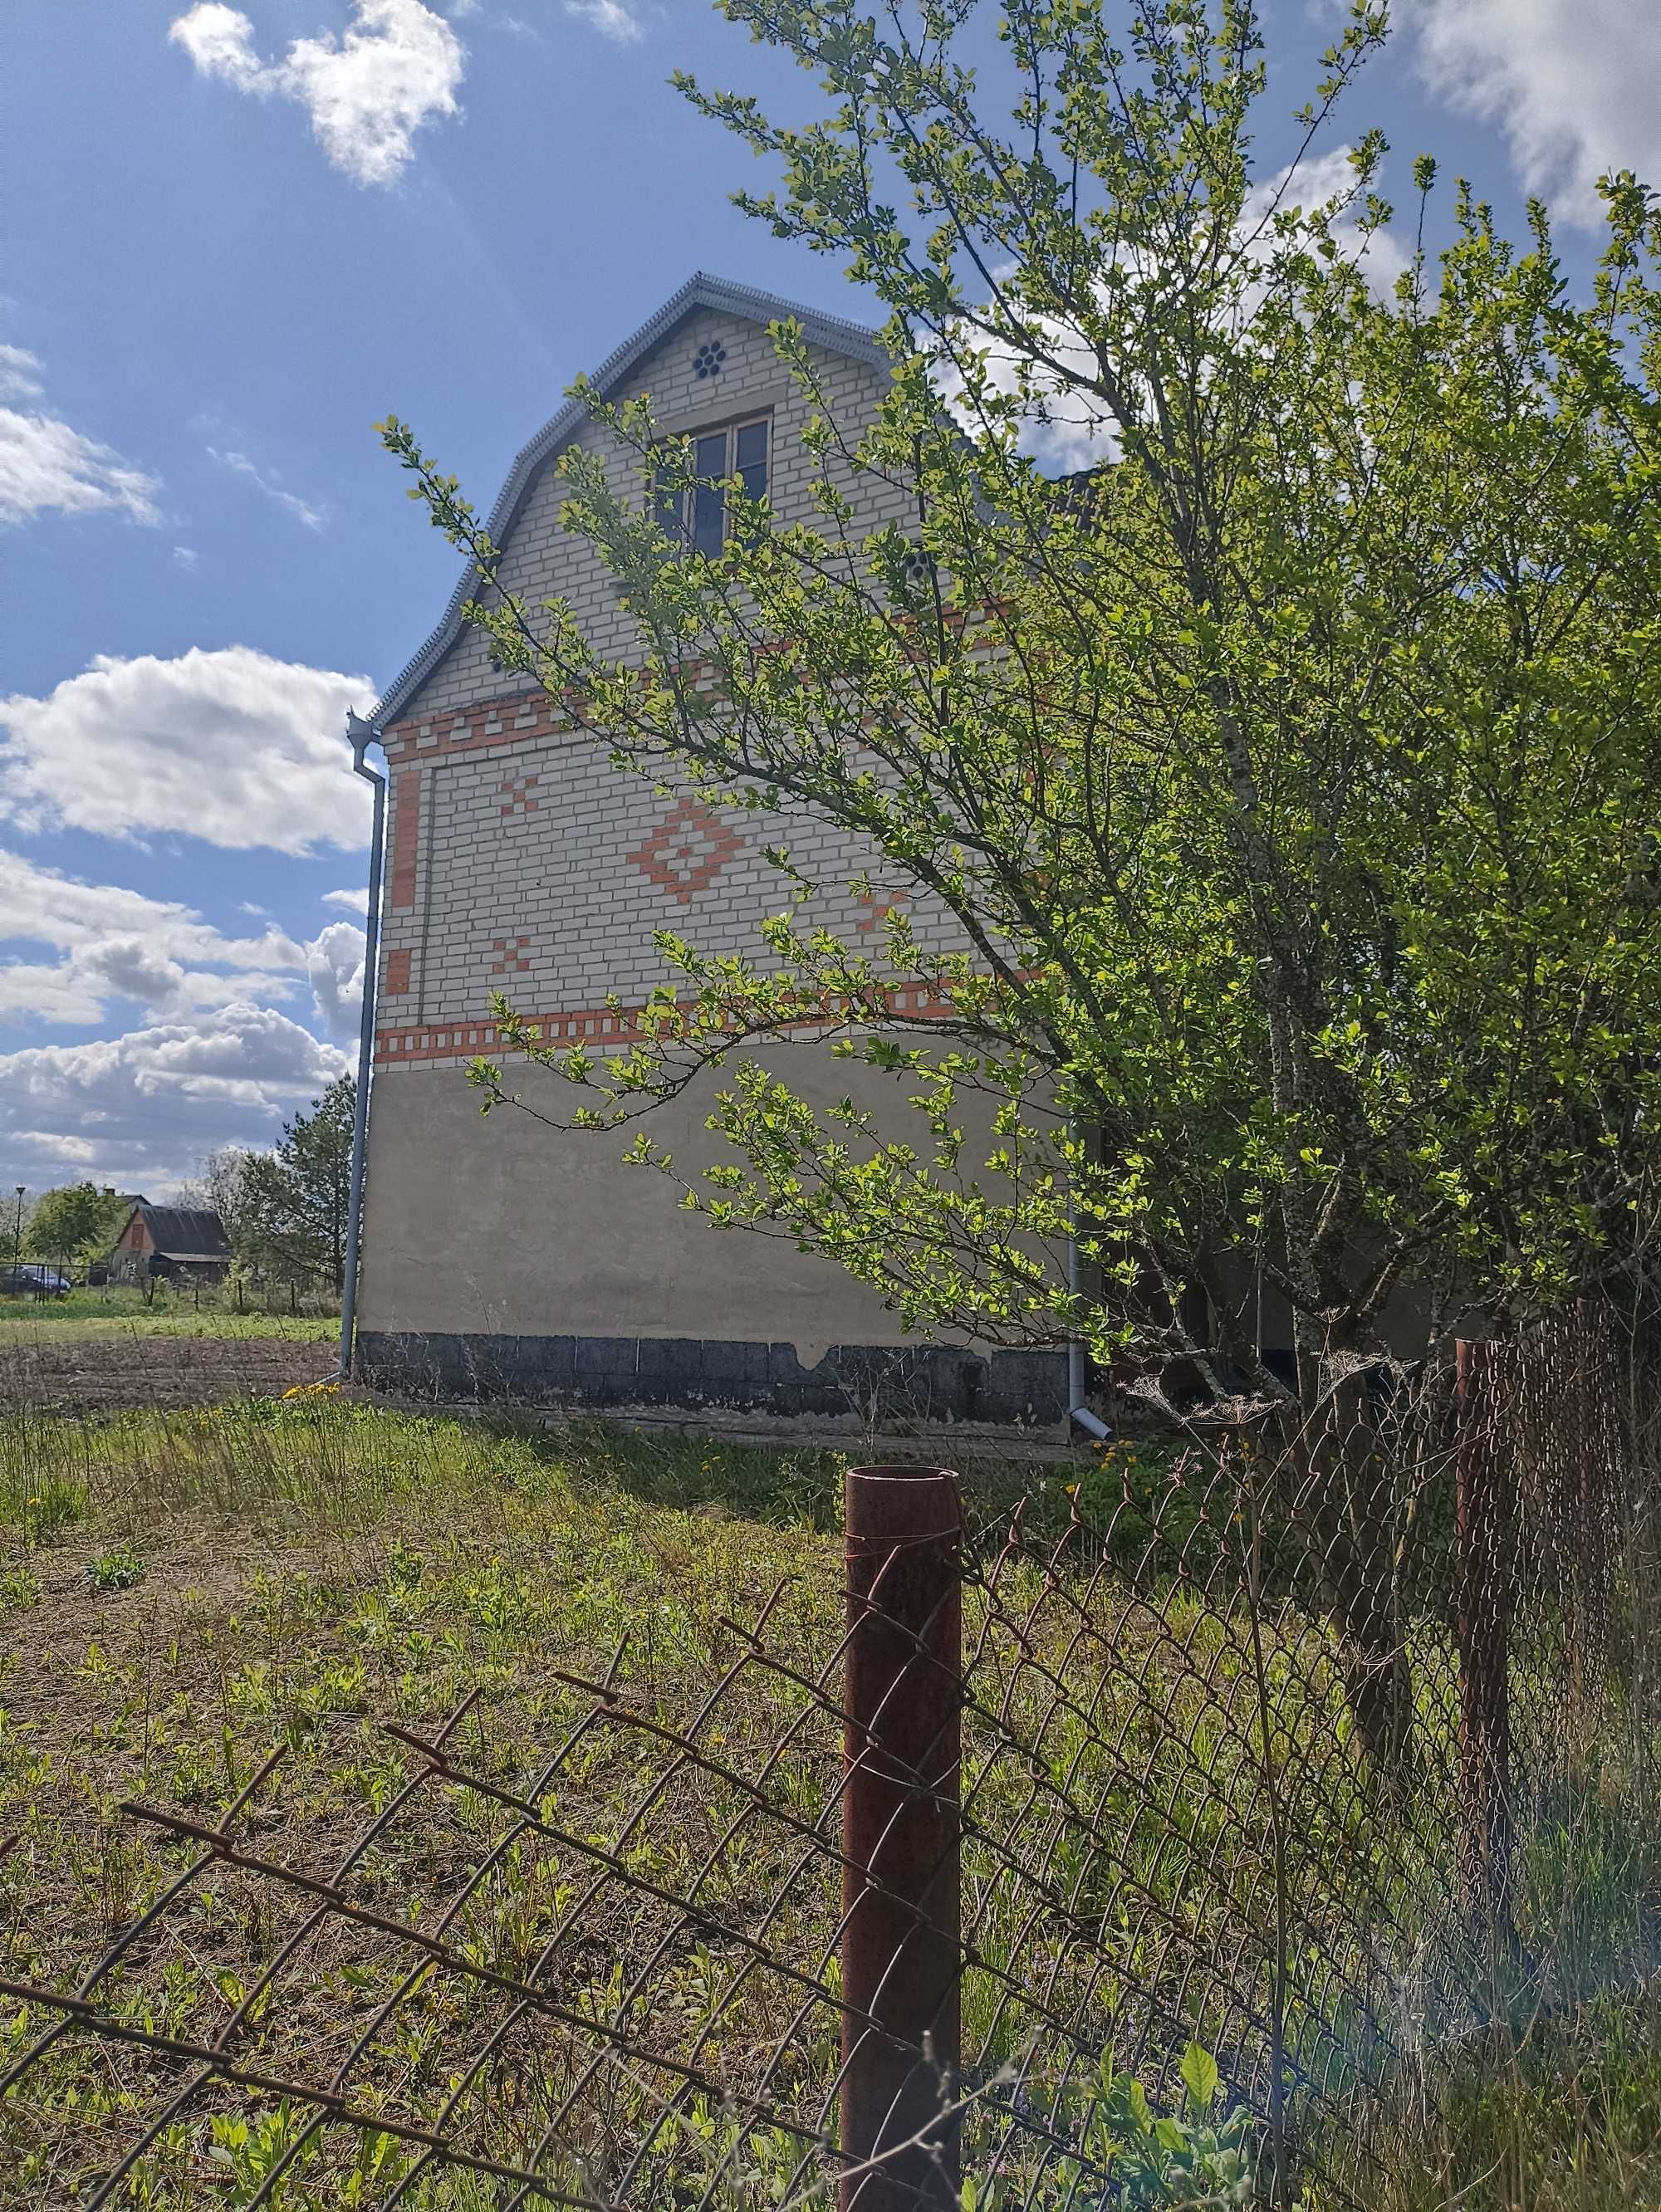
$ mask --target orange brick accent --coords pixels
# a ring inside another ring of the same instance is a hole
[[[872,890],[857,895],[855,903],[867,907],[870,910],[856,925],[857,930],[866,933],[876,932],[885,924],[889,915],[904,908],[913,895],[904,890],[888,892]]]
[[[490,1020],[417,1024],[377,1030],[375,1064],[399,1066],[461,1058],[504,1050],[498,1027]],[[526,1027],[540,1043],[553,1046],[575,1044],[621,1045],[639,1040],[638,1008],[575,1010],[531,1018]],[[891,1013],[922,1022],[944,1018],[952,1012],[950,1001],[934,995],[922,984],[897,987],[887,994]],[[815,1016],[788,1026],[803,1030],[823,1029],[827,1024]]]
[[[382,736],[388,763],[397,767],[551,735],[588,736],[582,696],[574,690],[557,699],[538,690],[488,700],[429,714],[417,714],[388,726]],[[687,678],[703,690],[711,689],[715,673],[714,664],[699,661],[686,664]]]
[[[654,884],[684,903],[689,903],[695,891],[708,888],[741,847],[742,842],[715,813],[697,800],[681,799],[644,842],[625,857]]]
[[[509,777],[499,786],[499,794],[504,800],[499,810],[502,817],[506,818],[516,813],[527,814],[539,810],[540,801],[528,794],[541,781],[539,775],[531,774],[518,778]]]
[[[406,947],[392,950],[388,953],[385,988],[388,994],[403,994],[408,993],[411,988],[411,950]]]
[[[394,767],[452,757],[486,748],[559,734],[579,736],[585,733],[575,701],[558,702],[540,691],[486,701],[429,715],[417,714],[388,726],[383,736],[387,759]]]
[[[419,844],[421,776],[417,770],[404,770],[396,776],[394,783],[394,827],[390,903],[394,908],[412,908],[415,902],[417,865]]]

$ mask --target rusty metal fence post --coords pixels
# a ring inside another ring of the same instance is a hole
[[[1497,1429],[1503,1394],[1496,1387],[1500,1346],[1462,1339],[1456,1346],[1457,1626],[1460,1700],[1461,1869],[1467,1900],[1480,1924],[1504,1939],[1511,1929],[1511,1738],[1506,1486],[1510,1476]]]
[[[844,1654],[843,1891],[841,1950],[843,2013],[841,2087],[842,2212],[917,2212],[917,2209],[959,2205],[960,2129],[948,2112],[960,2063],[961,1897],[961,1508],[957,1475],[943,1468],[880,1465],[849,1469],[845,1487],[847,1633]]]

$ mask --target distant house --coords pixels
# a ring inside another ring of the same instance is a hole
[[[232,1249],[218,1213],[211,1209],[177,1208],[153,1205],[141,1198],[134,1205],[113,1249],[108,1267],[108,1281],[119,1284],[141,1284],[157,1278],[172,1278],[186,1281],[216,1283],[223,1281],[233,1260]]]

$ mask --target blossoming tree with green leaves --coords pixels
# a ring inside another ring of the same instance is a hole
[[[910,1325],[1032,1343],[1082,1335],[1093,1354],[1157,1375],[1178,1358],[1209,1394],[1282,1402],[1343,1477],[1352,1626],[1372,1646],[1364,1590],[1382,1571],[1351,1507],[1371,1450],[1366,1370],[1384,1356],[1386,1307],[1411,1310],[1426,1352],[1473,1309],[1498,1325],[1590,1290],[1633,1289],[1652,1269],[1661,979],[1661,306],[1658,207],[1629,175],[1609,180],[1602,258],[1576,298],[1538,206],[1518,246],[1461,184],[1439,256],[1424,245],[1435,166],[1421,158],[1405,212],[1380,197],[1384,141],[1360,136],[1341,188],[1310,201],[1311,155],[1388,27],[1358,0],[1299,120],[1298,160],[1267,176],[1254,165],[1265,57],[1250,0],[1004,0],[994,62],[962,59],[975,11],[940,0],[875,11],[854,0],[721,0],[727,16],[812,73],[823,111],[800,129],[688,80],[691,100],[778,167],[779,191],[741,202],[782,238],[835,255],[886,304],[896,374],[878,418],[854,432],[819,407],[816,517],[784,526],[728,485],[740,525],[716,558],[669,544],[646,488],[691,469],[642,405],[589,401],[636,468],[570,453],[565,521],[604,554],[640,624],[641,652],[624,665],[599,656],[566,608],[515,601],[473,509],[396,420],[382,434],[481,579],[472,611],[501,659],[571,698],[624,767],[731,807],[780,808],[842,828],[951,911],[965,950],[931,952],[891,914],[879,950],[857,953],[813,922],[814,884],[781,851],[781,911],[752,949],[662,940],[679,981],[648,1008],[641,1044],[607,1059],[548,1050],[505,1012],[508,1041],[584,1086],[574,1120],[616,1126],[714,1222],[789,1237],[880,1287]],[[926,1144],[853,1105],[814,1107],[766,1045],[814,1024],[925,1107]],[[718,1160],[666,1158],[645,1110],[713,1067]],[[1030,457],[1034,426],[1061,417],[1094,428],[1101,465],[1059,488]],[[914,524],[856,532],[848,470],[904,486]],[[1269,1370],[1253,1323],[1258,1285],[1291,1312],[1297,1382]],[[890,1011],[903,984],[946,1010],[924,1029]],[[809,352],[787,325],[778,348],[811,390]],[[1086,1268],[1073,1283],[1056,1257],[1075,1224]],[[500,1067],[478,1067],[488,1103],[511,1095]]]

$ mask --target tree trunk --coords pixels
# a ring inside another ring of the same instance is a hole
[[[1365,1369],[1345,1368],[1329,1349],[1322,1359],[1323,1385],[1285,1449],[1285,1489],[1294,1526],[1318,1575],[1347,1650],[1343,1664],[1347,1693],[1358,1733],[1380,1779],[1393,1784],[1410,1764],[1414,1704],[1411,1668],[1400,1607],[1396,1558],[1396,1487],[1379,1439]]]

